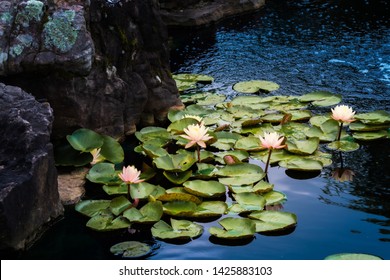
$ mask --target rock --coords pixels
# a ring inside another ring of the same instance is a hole
[[[200,26],[219,21],[224,18],[257,10],[264,6],[266,0],[190,0],[183,1],[171,0],[160,0],[161,8],[161,14],[164,21],[168,26]]]
[[[158,0],[125,0],[111,1],[107,0],[95,1],[73,0],[15,0],[17,1],[0,1],[0,82],[21,87],[32,94],[39,100],[44,100],[49,102],[54,111],[53,138],[60,138],[71,133],[82,126],[117,138],[136,132],[136,127],[158,122],[165,119],[167,111],[172,107],[183,108],[175,83],[171,76],[169,62],[168,38],[166,29],[159,13]],[[142,123],[142,115],[147,115],[147,123]]]
[[[50,136],[53,117],[52,110],[48,103],[39,103],[30,95],[16,87],[7,86],[0,83],[0,179],[0,249],[10,248],[15,249],[22,249],[31,242],[45,225],[60,216],[63,212],[63,207],[60,202],[57,185],[57,173],[53,158],[53,148],[50,142]]]
[[[63,205],[68,205],[75,204],[80,201],[84,194],[85,194],[85,190],[84,186],[86,182],[86,178],[85,177],[89,170],[88,168],[80,168],[76,169],[69,173],[66,172],[58,174],[58,188],[61,201]]]

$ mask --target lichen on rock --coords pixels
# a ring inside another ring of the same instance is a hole
[[[38,23],[41,19],[43,14],[44,3],[40,1],[34,0],[30,0],[26,2],[22,2],[19,7],[19,10],[17,14],[15,19],[15,23],[18,24],[22,25],[24,27],[28,27],[30,22],[30,21],[34,20]]]

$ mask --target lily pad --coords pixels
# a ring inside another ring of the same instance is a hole
[[[247,211],[263,210],[265,205],[266,205],[266,199],[261,195],[251,192],[247,192],[245,193],[241,193],[233,194],[234,199],[239,203],[241,207]]]
[[[158,197],[158,200],[166,202],[173,202],[177,201],[184,202],[191,202],[196,204],[200,204],[202,201],[201,199],[185,191],[186,190],[182,187],[175,187],[177,188],[172,188],[167,190],[167,193]]]
[[[209,179],[215,177],[214,173],[217,169],[214,164],[201,163],[197,163],[197,171],[193,174],[193,178],[200,179]]]
[[[168,155],[156,158],[153,161],[158,168],[161,169],[168,171],[175,172],[180,172],[188,170],[197,160],[196,159],[191,153],[182,153],[180,154],[172,155],[168,154]]]
[[[263,194],[269,192],[273,190],[274,185],[264,181],[264,179],[253,186],[252,185],[248,186],[230,186],[229,189],[234,193],[248,193],[252,192],[258,194]]]
[[[153,223],[158,222],[161,218],[163,214],[163,207],[161,202],[159,201],[155,201],[153,202],[149,202],[146,204],[140,209],[139,210],[135,208],[134,207],[127,210],[123,213],[123,216],[128,219],[131,223]]]
[[[287,169],[296,170],[307,171],[311,171],[322,170],[323,166],[322,162],[320,161],[306,158],[294,157],[294,158],[284,161],[279,161],[279,166],[283,167]]]
[[[118,174],[115,170],[115,168],[114,164],[110,163],[98,163],[91,168],[86,176],[86,178],[90,181],[94,183],[97,183],[111,185],[118,185],[122,182],[118,176]]]
[[[165,222],[161,220],[154,225],[151,230],[153,236],[157,238],[165,240],[179,239],[191,239],[195,238],[199,236],[203,233],[203,227],[195,223],[185,220],[176,220],[171,218],[171,226]]]
[[[295,214],[286,212],[268,210],[266,211],[258,211],[251,213],[248,217],[255,220],[256,228],[256,232],[263,232],[261,233],[279,231],[287,229],[296,226],[297,222],[297,218]]]
[[[113,138],[109,136],[102,136],[103,140],[103,144],[101,148],[100,154],[107,160],[113,163],[121,163],[124,159],[124,152],[122,146]]]
[[[374,255],[369,254],[357,253],[338,253],[340,254],[335,254],[327,256],[324,260],[383,260],[382,258]]]
[[[332,106],[337,104],[341,102],[342,98],[342,96],[338,94],[334,94],[330,92],[322,91],[315,91],[317,92],[312,92],[301,96],[297,99],[302,102],[311,102],[313,105],[318,106]]]
[[[363,123],[373,125],[389,124],[390,122],[390,113],[386,111],[382,110],[378,110],[373,112],[357,114],[355,116],[356,119],[361,121]]]
[[[188,181],[183,184],[186,191],[194,195],[206,198],[220,197],[226,193],[226,187],[222,184],[216,181],[191,180],[193,181]]]
[[[158,185],[151,184],[147,182],[140,182],[142,183],[135,184],[131,184],[130,189],[130,194],[133,199],[146,199],[150,197],[150,196],[157,197],[161,196],[161,195],[165,194],[165,189]]]
[[[115,255],[120,255],[124,258],[135,258],[133,259],[145,257],[150,254],[152,251],[151,247],[148,244],[136,241],[126,241],[114,245],[110,248],[110,252]]]
[[[292,138],[289,138],[286,143],[287,145],[287,150],[292,153],[300,155],[309,155],[314,153],[317,149],[319,145],[319,138],[315,137],[304,140],[296,140]]]
[[[115,216],[114,215],[104,214],[99,214],[94,216],[87,222],[86,226],[94,230],[99,231],[113,231],[115,230],[128,228],[131,225],[129,221],[125,218],[121,216],[115,218]]]
[[[249,152],[254,151],[264,150],[265,149],[261,146],[261,142],[259,138],[254,136],[247,136],[249,137],[244,137],[236,141],[234,148],[238,150],[244,150]]]
[[[217,176],[222,176],[225,178],[219,178],[219,182],[226,185],[247,185],[255,183],[259,181],[265,177],[265,173],[260,166],[248,163],[239,163],[241,164],[230,165],[226,166],[215,172]]]
[[[355,142],[353,142],[341,140],[342,141],[335,141],[328,144],[327,147],[332,150],[338,150],[344,152],[351,152],[359,149],[359,144]]]
[[[226,203],[222,201],[207,201],[203,202],[199,205],[198,206],[196,210],[191,216],[191,217],[196,218],[207,218],[219,216],[223,215],[227,210],[227,208],[228,208]]]
[[[164,213],[172,216],[183,217],[191,217],[194,212],[196,211],[197,207],[197,206],[194,202],[188,201],[172,201],[164,204],[163,207]]]
[[[188,127],[189,125],[198,124],[198,122],[196,119],[192,118],[184,118],[173,122],[168,126],[167,131],[174,134],[182,134],[184,133],[184,129]]]
[[[350,123],[349,126],[350,130],[360,132],[372,132],[381,130],[385,130],[389,128],[390,126],[390,124],[383,124],[375,125],[365,124],[361,122],[357,121],[356,122]]]
[[[249,154],[247,151],[237,150],[233,150],[231,151],[223,151],[215,153],[216,159],[214,159],[218,162],[222,164],[225,164],[225,159],[224,161],[225,156],[233,156],[240,160],[241,162],[246,160],[249,158]]]
[[[67,139],[72,147],[76,150],[84,152],[89,152],[97,148],[103,147],[102,146],[104,142],[103,136],[93,131],[88,129],[83,128],[75,131],[70,135],[67,135]]]
[[[196,82],[208,84],[213,82],[214,80],[215,79],[211,76],[202,74],[188,73],[178,73],[180,74],[175,74],[171,76],[176,80],[177,80],[195,81]]]
[[[112,200],[84,200],[76,204],[75,209],[78,212],[86,216],[91,217],[92,217],[101,213],[108,209],[110,205],[111,201]]]
[[[277,90],[280,86],[274,82],[262,80],[249,80],[251,81],[247,81],[239,82],[233,85],[233,89],[238,92],[245,93],[257,93],[261,91],[265,92],[269,92]]]
[[[136,138],[142,142],[146,142],[146,141],[158,138],[159,139],[163,139],[167,140],[171,139],[171,134],[164,128],[160,127],[148,126],[135,133]]]
[[[287,199],[286,195],[284,193],[277,191],[271,191],[264,194],[263,195],[266,201],[266,205],[271,205],[280,204],[286,201]]]
[[[214,227],[210,227],[209,231],[211,235],[212,235],[218,238],[235,240],[233,239],[241,239],[250,238],[254,235],[256,231],[256,227],[255,222],[250,219],[246,218],[240,218],[226,217],[228,218],[220,219],[219,224],[224,228]]]
[[[120,197],[115,197],[111,202],[109,207],[112,213],[117,216],[131,206],[131,204],[129,200],[126,197],[122,196],[118,196]]]
[[[187,181],[192,175],[192,170],[186,170],[188,171],[180,172],[170,172],[164,171],[163,174],[169,181],[175,184],[180,185]]]
[[[358,140],[365,141],[377,140],[378,139],[387,138],[388,136],[388,132],[385,130],[380,130],[382,131],[364,132],[357,132],[353,133],[353,137]]]

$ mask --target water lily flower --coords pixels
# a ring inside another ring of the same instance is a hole
[[[139,178],[141,173],[141,172],[137,170],[134,166],[126,166],[128,167],[123,167],[122,173],[119,173],[118,175],[121,179],[121,180],[127,184],[134,184],[139,183],[144,181]]]
[[[185,135],[179,135],[182,137],[191,141],[185,145],[186,150],[188,148],[194,145],[198,145],[197,146],[198,161],[200,162],[200,147],[206,148],[206,143],[204,142],[213,138],[206,132],[208,132],[208,128],[201,121],[201,123],[190,125],[186,128],[184,129]]]
[[[259,137],[262,147],[272,150],[273,149],[281,149],[285,147],[287,146],[282,144],[284,140],[284,136],[280,135],[276,132],[267,133],[267,131],[264,135],[264,137],[260,136]]]
[[[353,171],[349,169],[341,168],[337,168],[333,171],[331,176],[336,180],[340,182],[351,181],[353,180],[353,178],[355,175],[354,171]]]
[[[340,140],[343,124],[344,123],[349,123],[355,121],[355,119],[353,118],[355,114],[355,110],[354,112],[351,107],[344,105],[339,105],[334,108],[331,109],[332,113],[332,118],[340,123],[339,131],[337,139],[338,142]]]
[[[193,124],[184,129],[185,135],[180,135],[180,136],[189,140],[191,141],[187,144],[186,144],[185,148],[188,148],[196,144],[204,148],[206,148],[206,146],[205,142],[213,138],[206,132],[208,132],[208,128],[203,125],[205,124]]]
[[[283,144],[285,137],[275,132],[267,133],[267,131],[264,135],[264,137],[260,136],[259,137],[259,138],[261,142],[261,146],[268,149],[269,151],[267,160],[265,168],[265,173],[267,173],[270,160],[272,152],[272,150],[277,149],[281,149],[287,146]]]
[[[135,184],[145,181],[142,179],[140,179],[140,174],[142,173],[133,166],[126,166],[128,167],[123,167],[122,173],[119,173],[118,175],[123,182],[127,184],[128,190],[127,196],[130,201],[130,186],[131,184]],[[136,198],[133,203],[133,207],[137,207],[139,200],[140,199]]]
[[[91,160],[91,165],[94,165],[100,162],[104,161],[105,158],[100,154],[101,150],[101,148],[96,148],[98,149],[94,149],[91,151],[90,152],[93,157],[92,162]]]
[[[332,118],[337,121],[345,123],[349,123],[355,121],[354,117],[355,113],[356,112],[352,110],[352,108],[346,105],[339,105],[334,108],[331,109],[332,113]]]

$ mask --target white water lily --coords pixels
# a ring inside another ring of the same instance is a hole
[[[186,128],[184,129],[185,135],[180,135],[180,136],[189,140],[191,141],[184,148],[188,148],[196,144],[201,147],[206,148],[206,143],[204,142],[213,138],[206,132],[208,132],[208,128],[204,126],[204,124],[200,123],[202,124],[196,124],[190,125]]]
[[[91,165],[94,165],[105,160],[105,158],[100,154],[101,150],[101,148],[96,148],[98,149],[94,149],[91,151],[90,152],[93,157],[92,162],[91,160]]]
[[[262,147],[269,149],[280,149],[285,147],[287,145],[282,145],[282,144],[284,140],[284,136],[280,135],[276,132],[267,133],[267,131],[264,135],[264,137],[260,136],[259,137]]]
[[[355,121],[354,117],[355,113],[356,112],[352,110],[352,108],[346,105],[339,105],[334,108],[331,109],[332,113],[332,118],[337,121],[345,123],[349,123]]]

